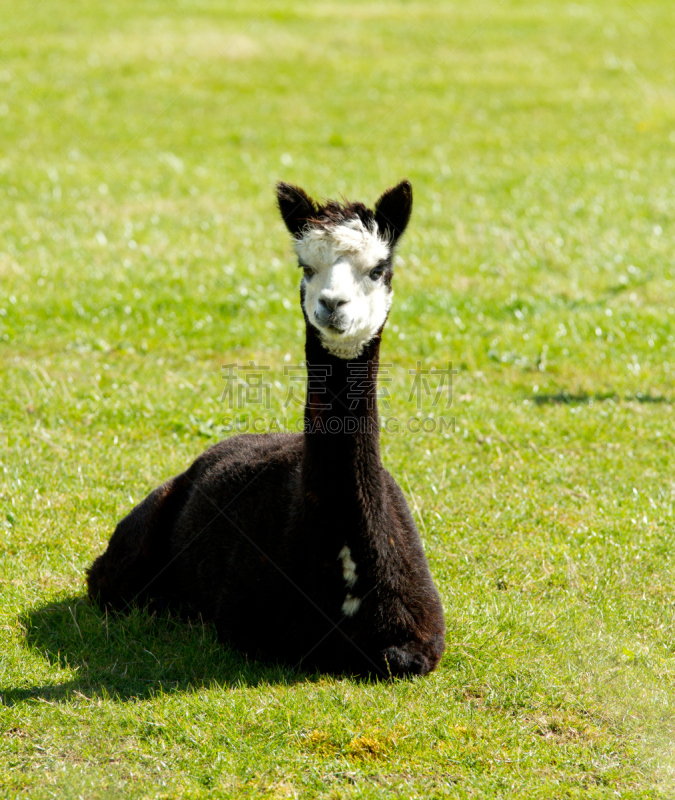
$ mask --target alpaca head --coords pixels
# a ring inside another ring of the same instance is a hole
[[[294,239],[300,268],[304,271],[302,292],[304,311],[310,323],[318,332],[324,346],[331,354],[344,359],[355,358],[384,326],[392,301],[392,256],[397,242],[407,225],[412,209],[412,188],[409,182],[404,181],[382,194],[372,211],[360,203],[339,203],[330,201],[323,205],[317,204],[301,188],[282,183],[277,186],[278,203],[283,218]]]

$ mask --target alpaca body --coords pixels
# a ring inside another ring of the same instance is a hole
[[[425,674],[437,665],[444,648],[443,612],[413,520],[401,490],[380,461],[376,390],[381,332],[367,332],[368,340],[349,344],[350,360],[346,361],[334,330],[325,333],[311,321],[305,281],[300,296],[305,317],[308,387],[304,434],[245,434],[227,439],[201,454],[189,469],[156,490],[119,523],[106,552],[95,561],[89,573],[89,592],[103,605],[122,608],[132,601],[161,600],[173,606],[194,610],[215,623],[220,638],[248,653],[333,672],[387,675]],[[331,303],[339,285],[331,275],[315,302],[327,297]],[[318,309],[333,324],[339,302]],[[386,302],[370,298],[371,308],[380,309]],[[367,327],[367,314],[360,315],[359,324]]]

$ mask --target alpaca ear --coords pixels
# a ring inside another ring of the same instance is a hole
[[[316,216],[317,208],[313,200],[299,187],[279,181],[277,185],[277,200],[281,215],[289,231],[296,238],[301,238],[302,231],[309,219]]]
[[[378,230],[388,238],[393,246],[405,230],[412,212],[412,187],[409,181],[405,180],[385,191],[375,204],[375,220],[378,226]]]

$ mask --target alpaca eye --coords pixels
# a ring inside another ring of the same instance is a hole
[[[303,266],[302,268],[303,270],[304,276],[307,280],[311,279],[314,275],[316,271],[312,268],[307,266]]]
[[[377,266],[370,271],[369,276],[374,281],[378,279],[382,276],[384,270],[384,266],[380,265],[381,266]]]

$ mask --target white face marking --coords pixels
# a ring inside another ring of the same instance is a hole
[[[343,572],[343,576],[346,584],[349,588],[353,588],[357,580],[356,565],[351,556],[351,552],[349,547],[345,545],[340,552],[338,556],[338,559],[342,560]]]
[[[376,224],[370,229],[366,228],[358,217],[335,226],[309,228],[295,246],[301,264],[313,270],[313,276],[303,278],[305,291],[304,308],[310,322],[319,330],[323,345],[333,355],[347,360],[358,356],[384,323],[390,308],[393,292],[387,286],[382,276],[372,279],[370,272],[391,255],[391,247],[378,233]]]
[[[342,611],[344,615],[348,616],[352,616],[360,609],[361,599],[357,597],[353,597],[351,594],[347,594],[345,599],[342,605]]]

